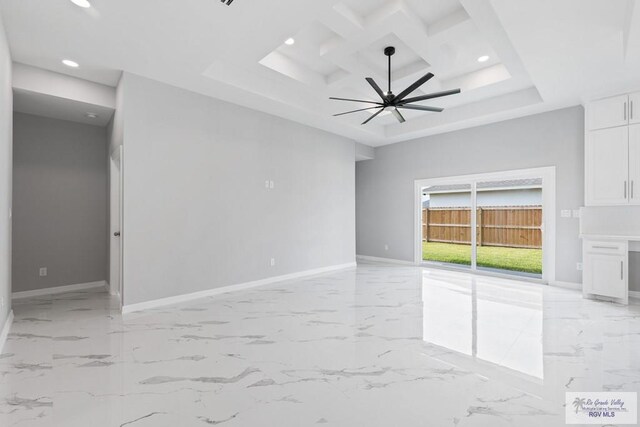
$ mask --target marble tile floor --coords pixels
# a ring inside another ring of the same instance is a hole
[[[15,320],[0,358],[0,426],[50,426],[57,427],[240,426],[492,426],[564,426],[564,398],[566,391],[640,391],[640,307],[583,300],[577,291],[458,273],[411,267],[362,264],[357,268],[121,316],[109,295],[94,290],[14,301]]]

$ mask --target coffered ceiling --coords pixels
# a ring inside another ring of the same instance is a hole
[[[0,0],[13,60],[115,86],[122,70],[307,124],[375,146],[578,104],[588,99],[627,90],[640,89],[640,7],[630,0],[236,0],[229,7],[216,0],[92,0],[92,8],[82,10],[67,0]],[[389,45],[395,46],[392,89],[397,93],[428,71],[436,75],[414,95],[461,87],[463,93],[422,103],[445,108],[444,113],[406,112],[406,122],[400,125],[392,115],[385,113],[365,126],[360,125],[371,113],[366,111],[334,118],[333,114],[358,108],[362,105],[328,100],[329,96],[376,100],[377,96],[364,79],[371,76],[386,89],[386,59],[382,50]],[[81,63],[78,69],[69,69],[59,62],[66,57]],[[291,37],[296,41],[292,46],[284,42]],[[480,56],[489,56],[487,62],[478,62]]]

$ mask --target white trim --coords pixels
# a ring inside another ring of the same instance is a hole
[[[146,310],[158,307],[176,304],[179,303],[218,295],[262,286],[293,279],[322,274],[343,269],[353,268],[357,266],[356,262],[336,265],[303,271],[274,277],[217,288],[206,290],[188,294],[179,295],[135,304],[123,305],[121,310],[123,314]]]
[[[370,256],[360,255],[356,255],[356,259],[358,260],[374,262],[395,264],[404,265],[415,266],[416,264],[410,261],[402,260],[387,258]]]
[[[414,184],[414,263],[419,266],[422,261],[422,188],[435,185],[452,184],[468,184],[472,185],[480,181],[502,179],[542,178],[543,184],[543,281],[549,283],[555,282],[556,266],[555,258],[556,252],[556,166],[545,167],[517,170],[500,171],[487,173],[447,177],[441,177],[426,179],[415,179]],[[471,269],[472,272],[478,271]]]
[[[640,291],[629,291],[629,298],[638,299],[640,299]]]
[[[107,288],[108,286],[107,281],[100,281],[62,286],[41,289],[26,291],[16,292],[12,293],[12,298],[17,299],[64,293],[96,288]]]
[[[0,355],[3,351],[3,349],[7,339],[12,323],[13,323],[14,315],[13,311],[10,311],[9,314],[6,319],[2,330],[0,333]]]
[[[550,283],[551,286],[575,290],[582,290],[582,284],[580,283],[561,281],[555,281]]]

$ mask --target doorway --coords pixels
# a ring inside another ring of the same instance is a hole
[[[123,210],[123,204],[122,200],[123,192],[123,147],[119,146],[112,154],[110,158],[110,265],[110,279],[109,283],[110,293],[118,298],[121,308],[123,301],[123,282],[122,278],[123,254],[122,228]]]
[[[468,270],[483,274],[516,276],[528,280],[549,282],[555,279],[555,167],[541,168],[419,180],[415,181],[416,201],[415,263],[431,266]]]

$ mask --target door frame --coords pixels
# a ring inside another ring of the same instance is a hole
[[[536,168],[502,171],[447,177],[442,177],[423,179],[415,179],[414,184],[414,264],[419,265],[424,265],[422,258],[422,189],[427,186],[450,184],[471,184],[471,210],[472,230],[476,229],[476,216],[473,211],[477,207],[476,188],[478,182],[488,180],[503,180],[537,178],[542,178],[542,202],[543,210],[542,233],[543,266],[542,283],[555,283],[556,269],[556,213],[556,166]],[[477,235],[472,231],[471,236],[472,262],[471,269],[465,268],[459,270],[480,274],[513,277],[513,275],[488,272],[477,269],[476,261],[477,249]],[[517,278],[521,280],[527,280],[527,278]]]

